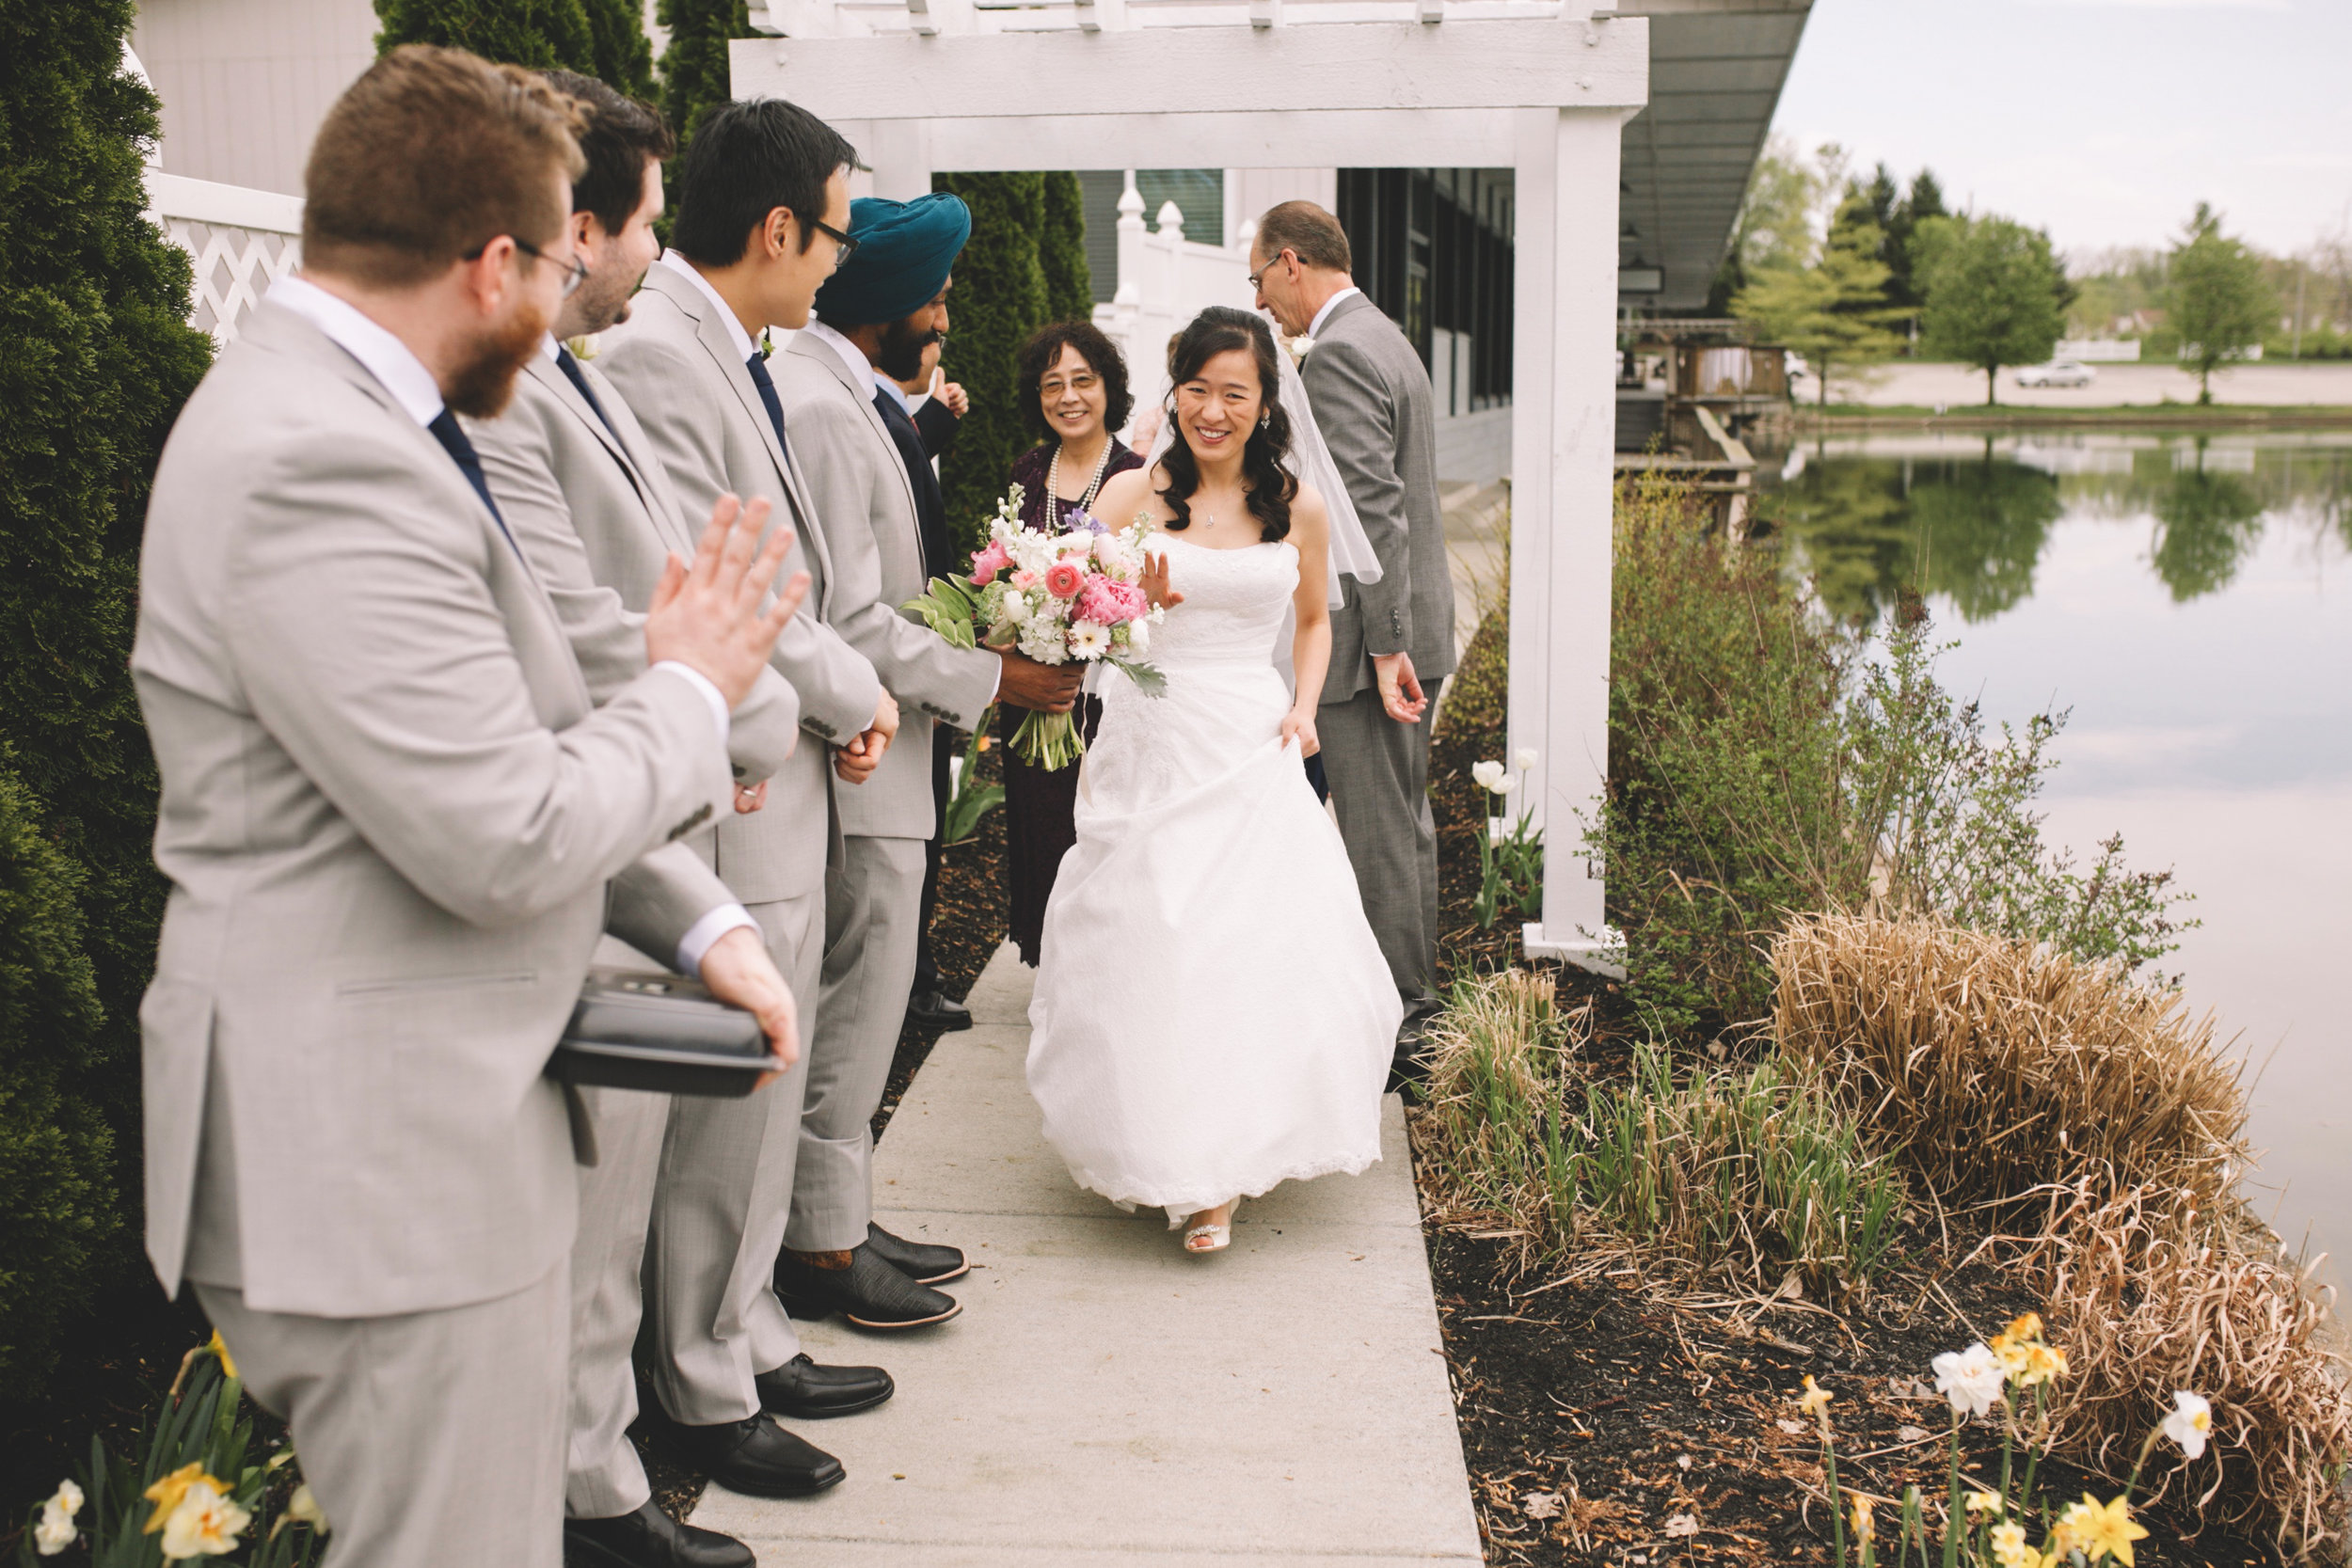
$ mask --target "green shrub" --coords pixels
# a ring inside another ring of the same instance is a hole
[[[1604,1083],[1590,1077],[1580,1057],[1585,1017],[1559,1011],[1549,981],[1522,971],[1461,981],[1426,1036],[1433,1064],[1427,1112],[1421,1123],[1424,1166],[1453,1214],[1507,1227],[1530,1260],[1549,1260],[1609,1238],[1712,1275],[1770,1288],[1793,1268],[1818,1290],[1865,1282],[1888,1260],[1904,1208],[1902,1180],[1866,1148],[1857,1122],[1772,1062],[1740,1074],[1704,1067],[1681,1077],[1662,1046],[1637,1047],[1629,1078]]]
[[[375,40],[379,55],[406,43],[429,43],[469,50],[488,59],[540,70],[560,68],[597,77],[621,91],[645,99],[653,96],[650,44],[644,34],[641,9],[634,0],[373,0],[382,27]]]
[[[36,808],[13,774],[0,768],[0,1387],[37,1386],[50,1368],[59,1320],[87,1298],[103,1275],[103,1249],[121,1225],[113,1180],[113,1134],[86,1095],[98,1058],[99,1002],[93,970],[83,945],[82,873],[43,832]]]
[[[1008,483],[1011,463],[1034,442],[1017,403],[1017,350],[1025,339],[1050,317],[1049,280],[1041,260],[1040,237],[1046,223],[1046,176],[1039,173],[977,173],[936,176],[933,187],[961,197],[973,213],[973,236],[955,266],[955,288],[949,298],[952,326],[943,351],[943,369],[968,391],[971,405],[941,466],[949,527],[964,548],[977,549]]]

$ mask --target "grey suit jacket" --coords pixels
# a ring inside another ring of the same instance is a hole
[[[513,402],[496,420],[464,420],[502,516],[564,623],[594,700],[604,703],[645,668],[644,613],[670,554],[691,561],[700,530],[683,519],[665,474],[622,398],[586,364],[580,368],[606,417],[600,419],[554,362],[540,355],[518,376]],[[799,699],[789,685],[771,667],[731,715],[729,753],[736,778],[746,783],[771,777],[791,757],[799,734]],[[713,851],[711,832],[692,840],[706,858]]]
[[[860,788],[841,792],[843,832],[859,836],[929,839],[934,832],[930,736],[935,719],[970,731],[994,696],[1001,665],[995,653],[956,647],[898,608],[927,590],[916,509],[906,465],[872,401],[873,381],[858,386],[838,354],[805,334],[771,363],[798,465],[831,551],[834,589],[829,617],[847,641],[867,657],[902,707],[901,731],[873,776]]]
[[[626,400],[676,493],[683,516],[705,516],[723,493],[771,500],[772,524],[788,521],[799,536],[784,575],[805,568],[813,578],[808,600],[779,639],[772,662],[800,696],[803,727],[831,746],[848,742],[872,721],[883,688],[869,662],[827,624],[834,611],[835,573],[826,541],[799,477],[783,454],[755,388],[709,301],[687,280],[656,264],[632,302],[630,320],[604,333],[596,365]],[[836,795],[853,789],[834,780],[826,745],[803,745],[774,777],[765,809],[722,821],[717,835],[718,872],[746,903],[781,899],[820,891],[838,824]]]
[[[1454,597],[1437,485],[1432,388],[1426,370],[1402,332],[1367,297],[1357,293],[1333,307],[1300,370],[1316,420],[1383,568],[1381,581],[1370,585],[1344,576],[1342,606],[1332,613],[1332,656],[1321,700],[1340,702],[1374,684],[1373,657],[1408,652],[1422,680],[1440,678],[1454,670]]]
[[[646,856],[727,810],[731,779],[703,695],[675,673],[648,671],[595,708],[553,606],[453,462],[362,366],[299,315],[264,301],[192,396],[165,448],[148,514],[133,672],[163,781],[156,859],[171,884],[154,979],[143,1006],[148,1250],[166,1289],[177,1289],[190,1230],[209,1075],[223,1074],[241,1286],[255,1309],[339,1317],[396,1314],[490,1299],[541,1279],[571,1244],[576,1188],[563,1098],[542,1072],[604,928],[660,954],[728,893],[679,846]]]

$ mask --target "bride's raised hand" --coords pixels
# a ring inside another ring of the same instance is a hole
[[[1171,608],[1184,602],[1185,595],[1170,588],[1168,561],[1166,550],[1154,554],[1147,550],[1138,580],[1152,604],[1163,608]]]
[[[1286,749],[1295,740],[1302,759],[1319,753],[1320,744],[1313,714],[1295,707],[1287,712],[1281,725],[1280,736],[1281,745]]]

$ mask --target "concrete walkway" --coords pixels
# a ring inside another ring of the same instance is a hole
[[[1451,1400],[1398,1102],[1388,1101],[1383,1162],[1365,1175],[1288,1186],[1241,1211],[1232,1249],[1212,1258],[1184,1257],[1158,1212],[1131,1217],[1074,1185],[1042,1139],[1024,1080],[1030,974],[1005,946],[969,997],[977,1026],[941,1039],[894,1117],[877,1157],[881,1222],[902,1234],[961,1244],[979,1266],[949,1288],[967,1307],[956,1322],[908,1336],[865,1336],[835,1320],[805,1330],[806,1347],[819,1362],[881,1363],[898,1379],[898,1397],[872,1414],[796,1428],[844,1461],[850,1479],[819,1498],[787,1503],[708,1490],[693,1518],[747,1541],[768,1566],[920,1564],[927,1568],[1142,1563],[1225,1568],[1252,1563],[1358,1567],[1483,1561]]]

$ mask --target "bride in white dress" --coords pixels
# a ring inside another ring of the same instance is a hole
[[[1361,1171],[1379,1158],[1380,1102],[1402,1006],[1367,922],[1342,840],[1304,776],[1328,653],[1329,522],[1323,498],[1281,467],[1292,435],[1275,342],[1261,317],[1215,308],[1198,317],[1170,348],[1172,447],[1156,462],[1110,480],[1093,510],[1107,522],[1147,517],[1160,529],[1148,584],[1168,610],[1147,656],[1168,679],[1165,695],[1147,697],[1121,673],[1105,675],[1102,729],[1086,757],[1075,809],[1076,842],[1062,863],[1044,921],[1026,1073],[1050,1141],[1079,1183],[1124,1206],[1163,1206],[1189,1252],[1226,1247],[1234,1206],[1286,1180]],[[1272,658],[1287,613],[1294,616],[1295,700]]]

